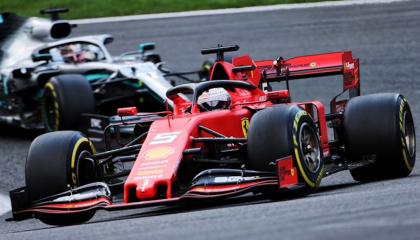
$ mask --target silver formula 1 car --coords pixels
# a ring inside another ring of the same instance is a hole
[[[103,116],[114,114],[118,107],[131,106],[137,106],[144,111],[159,111],[165,109],[165,93],[173,84],[169,78],[177,77],[189,81],[199,81],[206,78],[211,63],[207,61],[199,71],[195,71],[180,73],[171,72],[163,67],[160,56],[152,52],[155,47],[154,43],[140,44],[139,49],[134,51],[128,52],[116,57],[111,56],[106,46],[114,40],[110,35],[99,35],[75,37],[68,37],[75,26],[64,20],[60,20],[59,14],[68,11],[67,9],[48,9],[40,12],[51,15],[51,19],[33,17],[27,18],[8,13],[1,14],[0,21],[0,122],[11,124],[30,129],[37,128],[45,128],[49,131],[68,129],[80,129],[81,122],[81,115],[92,114]],[[95,127],[106,126],[110,121],[101,122],[107,117],[103,118],[90,119],[89,124]],[[194,79],[190,75],[194,75]]]

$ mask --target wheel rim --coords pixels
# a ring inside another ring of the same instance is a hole
[[[92,153],[86,150],[83,150],[79,155],[77,161],[78,162],[77,167],[76,173],[77,177],[77,181],[78,185],[82,185],[87,184],[93,182],[95,175],[94,177],[95,170],[94,161],[90,158],[92,158]]]
[[[312,173],[316,173],[319,169],[321,165],[321,152],[319,142],[317,137],[312,127],[307,123],[303,123],[300,129],[299,133],[300,147],[302,155],[303,155],[303,159],[308,170]]]
[[[405,142],[407,146],[407,150],[408,150],[410,156],[414,156],[413,155],[415,151],[415,138],[414,125],[411,117],[407,111],[404,114],[404,136]]]

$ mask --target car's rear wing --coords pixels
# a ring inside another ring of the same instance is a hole
[[[250,83],[257,87],[262,87],[264,91],[270,91],[267,83],[278,81],[286,81],[288,90],[289,90],[289,80],[335,75],[343,75],[343,90],[331,100],[331,112],[340,112],[345,105],[348,99],[360,95],[359,60],[352,57],[352,52],[348,51],[302,56],[289,59],[286,60],[280,57],[274,60],[268,60],[254,61],[247,55],[233,57],[231,62],[225,61],[223,56],[224,52],[238,51],[239,46],[226,46],[218,45],[218,48],[202,49],[202,54],[209,54],[213,53],[217,54],[217,60],[211,69],[210,80],[230,79],[235,80],[241,79]],[[347,92],[349,93],[349,97],[337,102],[337,98]]]
[[[262,75],[262,81],[274,81],[289,80],[335,75],[343,75],[343,91],[348,90],[356,90],[356,95],[359,95],[359,60],[353,58],[351,52],[338,52],[334,53],[330,53],[297,57],[286,60],[280,58],[274,61],[257,61],[256,64]]]
[[[360,84],[359,59],[352,57],[352,53],[348,51],[349,52],[339,52],[297,57],[285,60],[281,58],[274,60],[270,60],[258,61],[255,63],[261,75],[260,82],[286,81],[298,79],[337,75],[343,75],[343,91],[331,100],[331,111],[334,112],[340,111],[340,106],[343,108],[347,100],[338,102],[335,100],[347,90],[350,98],[360,95]]]

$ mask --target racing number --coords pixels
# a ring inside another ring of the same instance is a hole
[[[150,145],[154,145],[158,144],[169,143],[173,142],[181,132],[173,132],[169,133],[165,133],[157,134],[150,143]]]

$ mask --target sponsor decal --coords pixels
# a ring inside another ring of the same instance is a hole
[[[267,101],[267,97],[265,96],[260,96],[259,99],[260,102]]]
[[[346,62],[344,66],[345,68],[346,69],[350,69],[348,70],[354,69],[354,63]]]
[[[247,118],[242,118],[241,123],[242,130],[245,138],[246,136],[247,138],[247,135],[249,127],[249,119]]]
[[[149,179],[145,179],[143,182],[142,186],[141,187],[141,192],[145,192],[146,189],[149,184]]]
[[[168,162],[168,160],[154,160],[156,161],[151,161],[143,162],[140,164],[141,168],[143,168],[155,166],[159,166],[166,165]]]
[[[292,65],[291,64],[289,68],[306,68],[311,66],[311,63],[308,64],[307,62],[306,64],[302,64]],[[286,71],[287,71],[287,68],[283,69]]]
[[[137,169],[140,171],[141,170],[158,169],[162,169],[166,167],[166,165],[150,165],[148,166],[141,166]]]
[[[310,65],[311,68],[315,68],[317,65],[317,63],[315,62],[311,62]]]
[[[249,96],[252,94],[248,93],[250,92],[244,89],[237,89],[237,91],[240,97],[241,96]]]
[[[156,169],[152,170],[142,170],[138,171],[137,175],[140,176],[147,176],[158,175],[163,174],[163,170],[161,169]]]
[[[260,176],[243,177],[241,176],[224,176],[220,177],[215,177],[213,181],[215,183],[234,183],[238,184],[247,181],[252,181],[260,179]]]
[[[164,147],[159,147],[153,148],[149,150],[145,153],[145,160],[148,161],[161,160],[166,158],[175,153],[175,149],[172,147],[166,146],[162,146]]]
[[[158,169],[158,168],[162,169],[166,168],[168,161],[167,159],[163,160],[148,160],[142,161],[139,167],[138,166],[138,171],[148,169]]]
[[[91,120],[90,118],[90,124],[92,128],[96,128],[101,129],[102,122],[101,119],[96,119],[92,118]]]
[[[134,177],[134,180],[137,180],[135,181],[139,180],[154,179],[158,179],[163,177],[163,175],[161,174],[157,175],[153,175],[145,176],[138,176]]]

